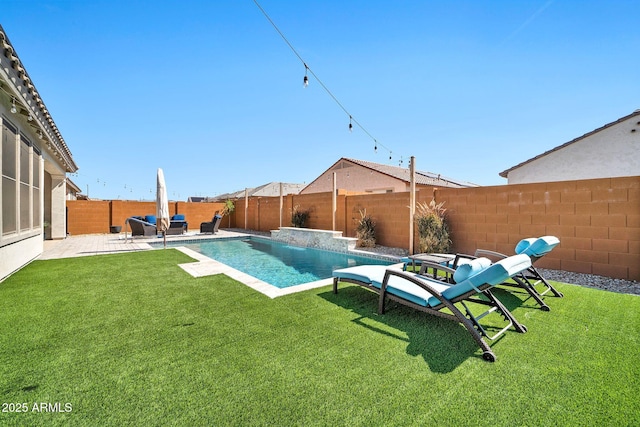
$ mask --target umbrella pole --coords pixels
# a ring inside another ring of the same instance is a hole
[[[164,249],[166,249],[166,231],[163,231],[163,237],[164,245]]]

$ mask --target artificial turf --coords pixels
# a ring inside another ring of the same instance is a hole
[[[337,296],[327,287],[271,299],[225,276],[193,278],[177,266],[191,259],[175,249],[34,262],[0,283],[0,407],[0,425],[226,425],[345,425],[354,426],[397,425],[481,426],[488,425],[640,425],[640,410],[636,402],[640,392],[640,297],[559,284],[565,298],[546,297],[552,311],[543,313],[521,295],[498,290],[497,294],[529,330],[525,335],[511,331],[491,345],[498,359],[494,364],[483,361],[478,347],[461,325],[390,303],[386,315],[377,315],[377,295],[357,286],[341,285]]]

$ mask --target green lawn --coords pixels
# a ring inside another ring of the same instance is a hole
[[[26,403],[27,413],[0,412],[0,425],[72,425],[281,426],[298,425],[357,426],[398,425],[478,426],[591,425],[625,426],[640,425],[640,297],[558,284],[565,298],[546,298],[552,310],[546,313],[504,291],[498,294],[529,329],[525,335],[510,331],[492,345],[498,361],[489,364],[461,325],[391,304],[385,316],[377,316],[377,296],[361,287],[342,285],[337,296],[327,287],[271,299],[223,275],[194,279],[177,266],[190,258],[175,249],[34,262],[0,284],[0,402],[3,410],[14,410]],[[70,409],[70,412],[37,412],[41,402],[50,403],[49,409]]]

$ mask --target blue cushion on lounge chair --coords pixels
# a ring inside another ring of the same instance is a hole
[[[518,252],[516,247],[516,253],[522,253],[531,256],[540,258],[541,257],[548,253],[560,243],[559,239],[554,236],[542,236],[534,241],[526,248],[520,252]]]
[[[154,215],[146,215],[145,217],[145,221],[151,224],[156,225],[157,221],[156,216]]]
[[[527,268],[531,265],[531,261],[529,257],[525,255],[514,255],[489,266],[462,282],[454,285],[449,285],[437,280],[415,274],[411,274],[416,278],[427,283],[433,288],[439,292],[447,299],[452,300],[459,296],[479,287],[486,284],[497,285],[517,273]],[[440,305],[441,301],[422,288],[398,276],[391,275],[387,284],[387,292],[395,295],[419,305],[426,306],[436,307]]]
[[[397,276],[390,276],[387,286],[387,292],[419,305],[426,307],[428,305],[434,306],[439,304],[439,300],[427,291],[421,288],[415,284]],[[428,282],[428,285],[442,293],[451,286],[440,281],[431,279],[417,274],[410,274],[414,277],[422,281]]]
[[[380,265],[361,265],[359,266],[349,267],[332,271],[332,276],[337,278],[355,280],[363,283],[370,284],[378,288],[381,288],[381,284],[384,278],[384,275],[388,266]]]
[[[482,257],[471,260],[466,260],[457,267],[454,274],[453,278],[456,283],[460,283],[469,278],[477,274],[491,265],[491,261],[487,258]]]
[[[176,221],[185,221],[185,216],[182,214],[176,214],[171,217],[171,220]]]
[[[531,265],[531,260],[528,255],[521,254],[508,257],[493,264],[476,274],[468,278],[464,281],[456,284],[443,292],[443,296],[448,299],[452,299],[469,291],[477,288],[485,284],[497,285],[503,282],[512,276],[530,267]]]
[[[522,253],[530,247],[537,239],[538,238],[526,238],[528,239],[523,239],[519,242],[518,243],[515,248],[515,252],[516,254],[520,254]]]

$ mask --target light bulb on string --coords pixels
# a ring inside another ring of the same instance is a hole
[[[303,80],[303,86],[305,89],[308,85],[309,83],[308,74],[307,76],[308,67],[305,62],[304,67],[305,65],[305,74]]]
[[[374,153],[378,154],[377,153],[377,140],[374,139]]]
[[[267,13],[260,5],[257,1],[254,1],[256,5],[260,10],[264,16],[271,24],[284,41],[289,47],[295,55],[305,67],[305,73],[303,79],[303,86],[306,88],[309,82],[308,73],[311,73],[315,80],[342,110],[342,111],[348,115],[350,120],[348,127],[350,134],[353,130],[353,124],[354,120],[342,103],[337,98],[325,85],[313,71],[311,71],[302,57],[296,50],[286,37]],[[364,126],[363,127],[357,120],[356,123],[362,132],[363,132],[372,139],[374,139],[374,150],[377,154],[377,142]],[[390,152],[389,161],[393,161],[392,154],[386,146],[381,144],[381,147]]]
[[[12,106],[10,110],[12,114],[18,113],[17,112],[15,97],[13,97],[12,100]]]

